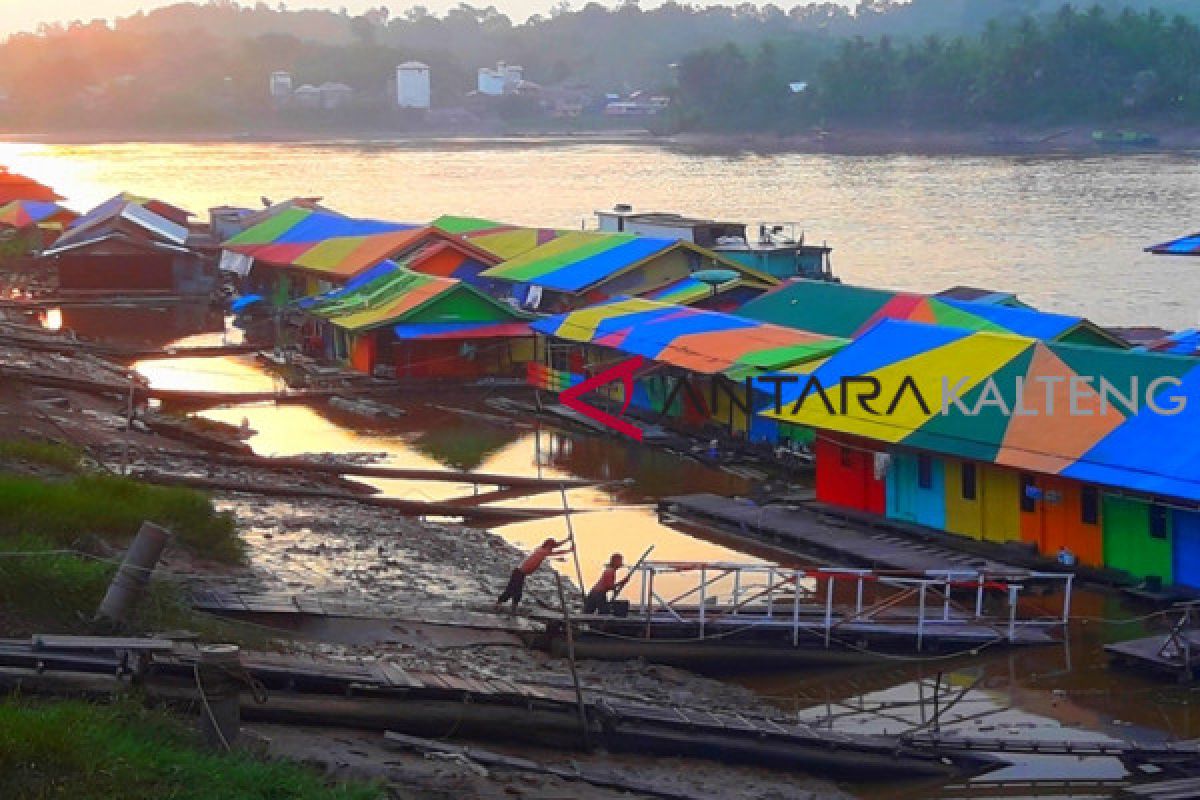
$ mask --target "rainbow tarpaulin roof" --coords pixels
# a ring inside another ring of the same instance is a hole
[[[480,218],[451,216],[442,216],[432,222],[431,226],[460,237],[501,260],[511,259],[573,231],[548,228],[535,228],[512,225]]]
[[[307,312],[329,320],[334,325],[353,332],[369,330],[389,325],[398,325],[405,338],[470,338],[512,334],[504,330],[486,330],[499,324],[520,323],[523,335],[530,335],[520,313],[476,290],[459,280],[417,273],[394,264],[394,269],[354,288],[325,295],[308,305]],[[476,333],[468,333],[472,326]]]
[[[1200,231],[1180,238],[1145,248],[1146,252],[1161,255],[1183,255],[1200,256]]]
[[[624,298],[533,322],[531,327],[538,332],[561,339],[607,347],[704,374],[724,374],[734,380],[741,380],[747,375],[773,370],[827,356],[844,346],[845,340],[784,328],[723,313],[670,305],[637,298]]]
[[[317,273],[328,278],[343,279],[352,277],[388,258],[417,240],[423,229],[417,226],[376,220],[351,218],[307,208],[296,207],[286,209],[224,243],[223,248],[275,266],[291,267]]]
[[[530,283],[561,292],[579,293],[600,282],[629,270],[648,260],[685,245],[677,240],[643,237],[634,235],[587,232],[570,232],[483,272],[483,277],[519,283]]]
[[[654,301],[679,305],[690,305],[702,302],[714,297],[713,286],[690,275],[641,296]],[[735,308],[752,298],[765,292],[771,287],[740,277],[717,286],[715,294],[718,302],[727,300],[730,307]]]
[[[0,207],[0,227],[22,229],[41,224],[56,223],[66,225],[79,215],[53,202],[25,200],[15,200]]]
[[[0,204],[6,204],[14,200],[30,200],[46,202],[51,202],[65,199],[49,187],[29,177],[9,171],[7,168],[0,166]]]
[[[1039,339],[1056,340],[1071,336],[1086,337],[1087,343],[1123,347],[1123,343],[1080,317],[986,303],[978,303],[904,292],[801,279],[793,279],[743,306],[738,313],[751,318],[810,331],[851,338],[860,336],[881,320],[894,319],[942,325],[969,330],[1017,334]]]
[[[1081,481],[1200,501],[1200,364],[1190,358],[1040,341],[1020,336],[971,331],[888,319],[812,370],[794,369],[801,379],[784,388],[782,410],[762,412],[772,418],[889,443],[1046,474],[1059,474]],[[855,398],[873,388],[862,381],[842,383],[849,378],[877,379],[881,394],[864,409]],[[824,389],[829,406],[809,383],[811,377]],[[899,390],[908,378],[915,389]]]

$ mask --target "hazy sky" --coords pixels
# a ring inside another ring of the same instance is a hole
[[[42,22],[66,21],[77,19],[111,18],[170,4],[177,0],[0,0],[0,33],[34,29]],[[345,7],[352,15],[385,4],[394,14],[414,5],[424,5],[432,11],[441,12],[458,4],[458,0],[292,0],[286,3],[289,8],[322,7],[337,10]],[[481,7],[493,5],[516,20],[521,21],[535,13],[544,13],[554,4],[552,0],[475,0],[469,4]],[[809,0],[776,0],[776,4],[786,8]],[[711,3],[736,4],[734,0],[703,0],[700,4],[705,5]],[[660,0],[642,0],[643,7],[657,6]],[[588,0],[571,0],[573,7],[581,7]],[[835,0],[844,5],[854,5],[856,0]],[[614,5],[616,0],[597,0],[607,5]],[[266,0],[270,6],[278,5],[279,0]],[[244,0],[243,4],[253,4],[254,0]],[[755,0],[759,5],[765,0]]]

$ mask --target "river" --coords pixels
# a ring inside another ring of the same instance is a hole
[[[0,144],[0,163],[52,184],[76,207],[87,208],[120,190],[158,197],[200,213],[220,203],[259,207],[262,197],[277,201],[296,195],[323,197],[326,205],[350,214],[421,223],[442,214],[477,215],[520,224],[575,227],[590,221],[593,210],[626,201],[641,209],[669,210],[746,221],[796,222],[809,238],[832,244],[835,270],[845,281],[927,291],[964,283],[1006,289],[1047,310],[1082,314],[1103,325],[1155,324],[1175,328],[1196,325],[1200,274],[1194,259],[1153,257],[1141,252],[1145,246],[1200,228],[1200,158],[1190,154],[1017,157],[981,156],[855,156],[745,153],[709,155],[638,144],[581,144],[467,141],[463,142],[300,144],[213,143],[60,145],[25,143]]]
[[[1044,309],[1085,314],[1101,324],[1195,325],[1200,277],[1188,259],[1155,258],[1141,253],[1144,246],[1200,227],[1194,215],[1200,188],[1200,161],[1182,154],[1055,158],[773,155],[704,155],[633,145],[426,144],[419,148],[385,144],[147,144],[66,146],[0,143],[0,163],[53,184],[81,209],[124,189],[201,210],[220,203],[258,205],[259,197],[322,196],[326,204],[352,214],[422,222],[443,213],[487,216],[515,223],[577,227],[596,209],[618,203],[736,219],[800,222],[809,236],[834,245],[834,268],[845,281],[926,290],[962,283],[1012,290]],[[572,517],[587,577],[616,549],[630,559],[654,543],[656,559],[743,560],[768,556],[743,546],[703,539],[659,523],[650,504],[659,497],[689,491],[746,492],[745,479],[639,446],[542,427],[492,423],[456,410],[470,401],[452,397],[439,408],[414,402],[403,420],[369,426],[322,409],[260,405],[208,411],[207,416],[236,424],[248,420],[256,452],[281,455],[316,451],[384,453],[385,463],[602,479],[633,478],[632,485],[571,491],[571,506],[588,511]],[[1143,633],[1140,625],[1101,622],[1138,614],[1114,597],[1079,592],[1074,611],[1095,621],[1075,628],[1068,647],[988,654],[951,664],[896,661],[865,669],[777,674],[748,681],[784,706],[811,707],[810,716],[840,714],[837,724],[850,730],[877,729],[887,718],[857,714],[837,702],[885,703],[892,717],[928,722],[929,707],[910,703],[936,683],[962,695],[953,714],[959,725],[999,733],[1080,729],[1117,735],[1200,737],[1195,692],[1109,671],[1103,662],[1102,643]],[[186,311],[66,309],[62,323],[85,334],[162,343],[221,329],[222,319]],[[253,390],[271,386],[271,380],[248,358],[140,362],[155,385]],[[1116,777],[1114,764],[1059,759],[1025,766],[1005,776],[1014,780]],[[561,519],[496,529],[521,547],[564,531]],[[376,481],[381,490],[399,496],[442,498],[465,487]],[[870,797],[958,796],[952,787],[874,787]],[[523,502],[557,506],[553,493]]]

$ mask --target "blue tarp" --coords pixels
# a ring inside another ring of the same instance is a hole
[[[366,219],[358,219],[317,212],[313,212],[273,241],[270,244],[297,244],[323,241],[329,238],[363,236],[412,229],[415,225]]]
[[[945,298],[937,298],[942,302],[952,307],[988,320],[1016,334],[1043,340],[1051,340],[1084,321],[1083,318],[1030,309],[1016,308],[973,301],[962,301]]]
[[[241,296],[235,299],[231,304],[231,310],[237,314],[247,308],[264,300],[263,295],[254,294]]]

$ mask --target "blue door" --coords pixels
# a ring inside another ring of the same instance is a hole
[[[1175,510],[1173,520],[1174,548],[1173,557],[1174,579],[1175,583],[1200,589],[1200,512]]]

